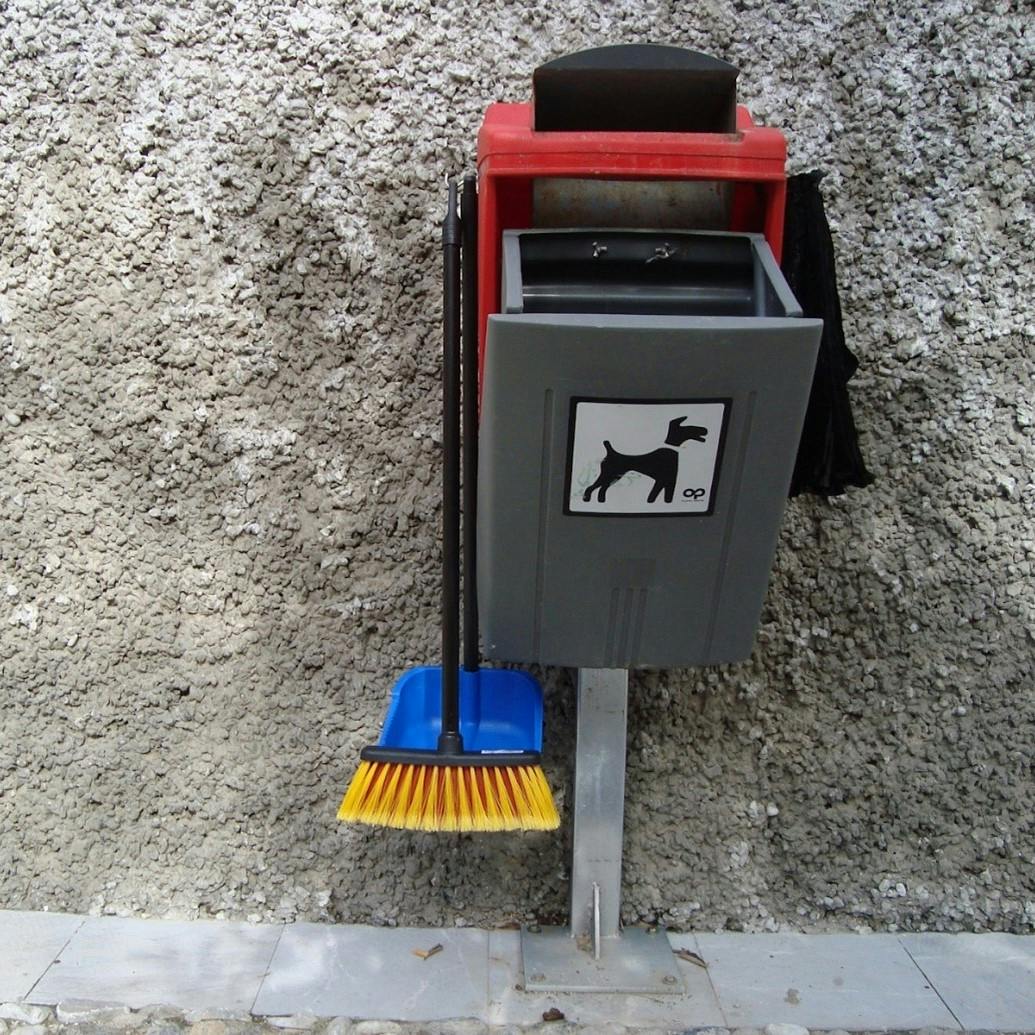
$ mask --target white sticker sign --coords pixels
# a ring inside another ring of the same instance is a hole
[[[730,399],[643,401],[636,402],[573,398],[571,406],[565,514],[630,515],[711,514]]]

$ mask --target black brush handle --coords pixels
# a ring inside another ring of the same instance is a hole
[[[442,655],[441,659],[442,719],[438,751],[457,752],[463,750],[459,722],[459,633],[460,545],[459,538],[460,450],[460,261],[461,227],[457,206],[457,186],[451,179],[448,186],[447,210],[442,228],[443,274],[443,352],[442,375],[443,401],[442,598]]]
[[[479,667],[479,634],[476,555],[477,511],[479,362],[478,357],[478,243],[477,183],[475,174],[466,174],[463,181],[462,204],[462,344],[463,417],[462,436],[463,498],[463,664],[466,672],[476,672]]]

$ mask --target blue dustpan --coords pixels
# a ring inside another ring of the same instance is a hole
[[[481,669],[469,672],[461,668],[459,673],[460,725],[464,753],[542,752],[542,691],[537,681],[525,672],[499,669]],[[435,751],[442,728],[441,666],[426,666],[407,671],[395,683],[378,747],[394,749]]]

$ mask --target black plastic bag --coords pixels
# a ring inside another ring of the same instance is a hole
[[[861,454],[847,386],[859,362],[845,343],[837,285],[833,246],[820,189],[821,172],[808,172],[788,178],[782,270],[806,317],[822,318],[824,325],[811,392],[789,492],[790,497],[805,492],[826,496],[843,494],[848,486],[864,487],[873,481]]]

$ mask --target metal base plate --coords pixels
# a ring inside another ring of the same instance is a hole
[[[602,939],[600,960],[594,959],[592,951],[579,948],[569,928],[541,928],[536,933],[523,928],[521,936],[524,990],[538,992],[602,992],[683,995],[685,989],[667,937],[661,929],[651,933],[641,928],[628,928],[619,937]]]

